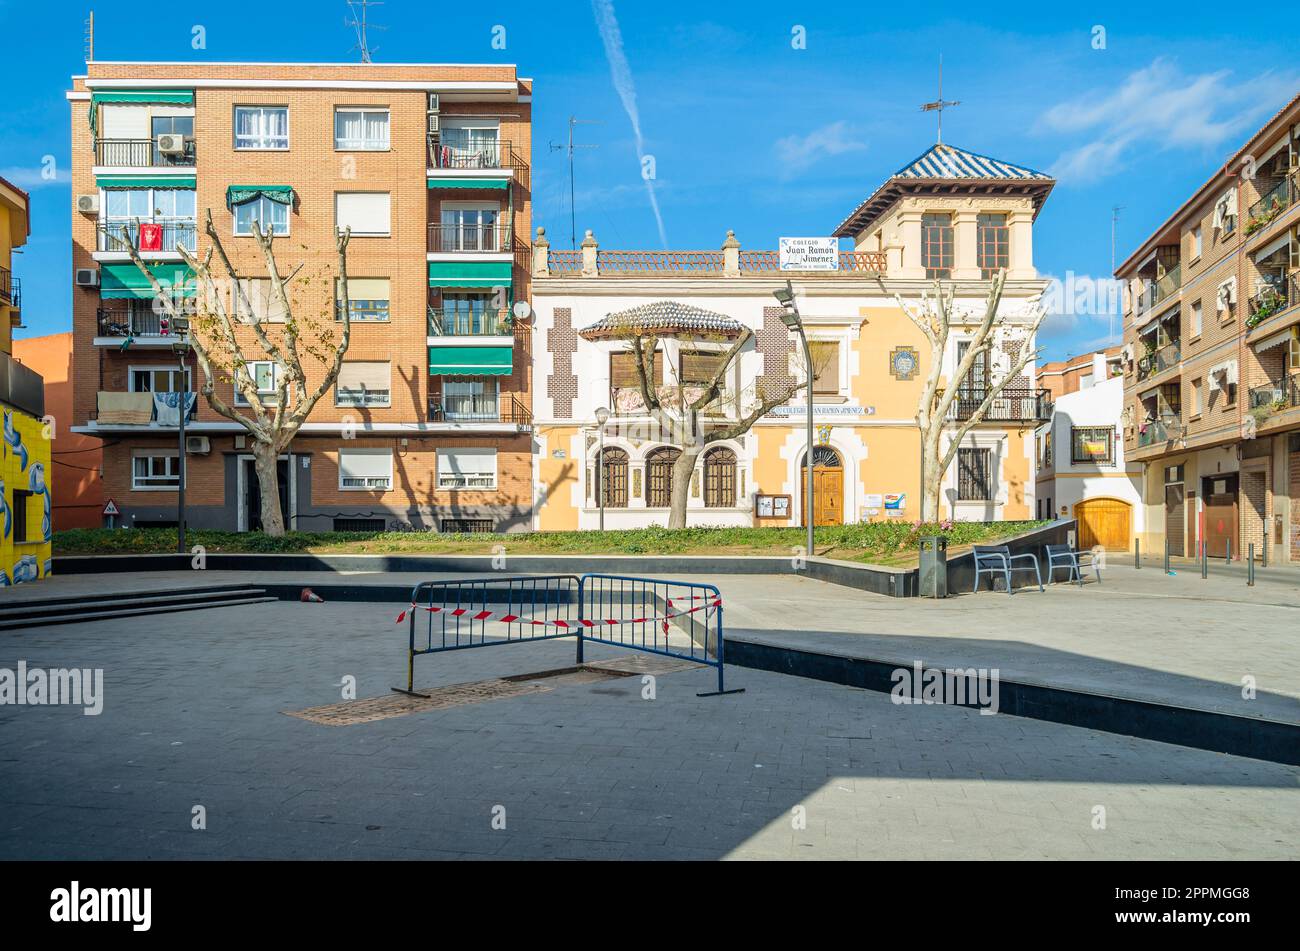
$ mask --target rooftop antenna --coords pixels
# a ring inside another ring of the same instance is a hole
[[[937,113],[938,125],[936,143],[942,145],[942,113],[944,109],[961,105],[960,101],[947,101],[943,100],[942,83],[943,72],[942,59],[942,53],[939,58],[938,85],[938,99],[921,105],[921,111],[933,111]]]
[[[1111,228],[1111,275],[1114,279],[1116,267],[1116,248],[1117,226],[1120,211],[1125,207],[1116,205],[1112,207]],[[1109,313],[1108,332],[1108,340],[1114,337],[1114,313]]]
[[[88,64],[94,61],[94,14],[92,9],[88,17],[84,22],[85,30],[85,37],[84,46],[86,63]]]
[[[575,149],[596,149],[599,145],[581,144],[574,144],[574,129],[577,124],[602,124],[600,120],[586,120],[570,116],[567,146],[550,143],[550,152],[567,150],[569,163],[571,222],[571,249],[576,249],[576,226],[574,161]]]
[[[345,25],[353,27],[356,34],[357,42],[352,51],[360,51],[362,64],[372,63],[372,53],[377,51],[378,47],[372,48],[368,45],[367,28],[385,31],[386,27],[368,24],[368,7],[382,5],[382,0],[346,0],[353,19],[345,20]]]

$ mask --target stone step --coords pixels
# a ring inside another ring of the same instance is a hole
[[[0,607],[0,621],[31,619],[49,615],[98,613],[126,608],[185,603],[239,597],[262,596],[267,593],[264,588],[231,585],[196,589],[187,588],[157,591],[121,592],[32,601],[24,601]]]
[[[149,606],[125,607],[104,611],[79,612],[44,615],[32,618],[0,620],[0,631],[26,629],[37,627],[129,617],[255,604],[278,602],[276,598],[265,596],[248,596],[204,601],[192,601]]]

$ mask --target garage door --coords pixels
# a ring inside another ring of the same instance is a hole
[[[1088,549],[1099,545],[1108,550],[1128,550],[1132,536],[1131,529],[1132,519],[1131,506],[1123,501],[1112,499],[1091,499],[1078,503],[1075,507],[1075,515],[1079,525],[1079,548]]]

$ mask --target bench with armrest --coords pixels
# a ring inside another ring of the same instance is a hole
[[[978,592],[981,574],[989,575],[991,587],[995,577],[1000,576],[1004,577],[1009,595],[1013,593],[1012,574],[1017,571],[1033,571],[1035,575],[1040,591],[1044,591],[1039,560],[1035,555],[1028,553],[1012,555],[1009,546],[974,545],[972,550],[975,564],[975,582],[973,591]]]
[[[1094,571],[1099,584],[1101,580],[1099,560],[1093,551],[1080,551],[1067,544],[1048,544],[1046,548],[1049,565],[1049,582],[1053,582],[1055,569],[1064,569],[1070,572],[1067,581],[1076,581],[1081,587],[1083,584],[1082,569],[1090,566]]]

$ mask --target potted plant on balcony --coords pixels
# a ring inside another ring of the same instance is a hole
[[[1258,303],[1253,313],[1247,318],[1246,323],[1247,328],[1253,328],[1277,313],[1282,309],[1282,297],[1275,289],[1269,288],[1260,293],[1257,299]]]

